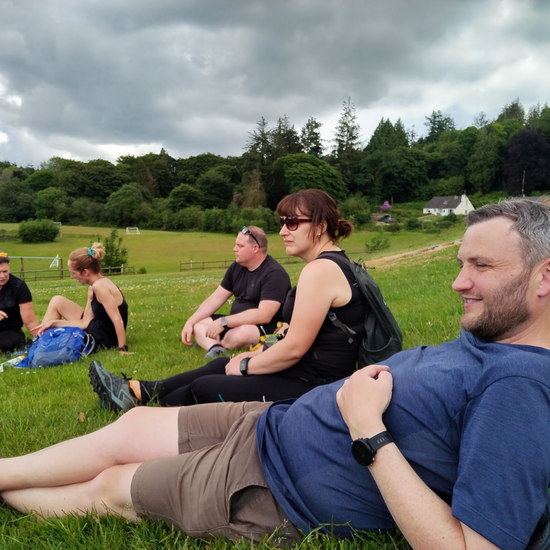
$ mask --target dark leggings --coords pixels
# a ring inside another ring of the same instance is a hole
[[[18,331],[4,331],[0,332],[0,352],[5,353],[10,352],[23,347],[25,344],[25,334],[20,330]]]
[[[176,375],[167,379],[155,381],[140,381],[141,393],[141,403],[145,404],[149,401],[155,399],[163,406],[184,406],[199,403],[257,401],[273,401],[299,397],[318,385],[304,380],[290,378],[277,374],[241,376],[225,376],[225,366],[231,359],[224,357],[216,359],[197,369]]]

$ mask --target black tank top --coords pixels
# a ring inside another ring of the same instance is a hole
[[[350,285],[352,293],[350,301],[344,306],[337,308],[331,308],[337,315],[340,320],[357,333],[356,342],[350,343],[344,332],[333,324],[328,317],[328,313],[311,347],[297,363],[288,369],[280,372],[282,376],[297,378],[320,384],[329,383],[351,375],[355,369],[359,343],[364,337],[364,323],[366,312],[366,304],[365,299],[358,287],[354,276],[349,266],[349,260],[344,251],[322,252],[316,259],[328,259],[335,262],[343,272]],[[286,322],[290,322],[295,303],[296,286],[287,295],[283,309],[283,316]]]
[[[86,331],[94,337],[97,345],[101,345],[107,348],[111,348],[118,347],[118,341],[115,328],[103,305],[97,301],[95,294],[94,292],[91,303],[91,307],[94,314],[94,317],[86,329]],[[118,308],[126,330],[128,318],[128,307],[123,294],[123,300],[121,304]]]

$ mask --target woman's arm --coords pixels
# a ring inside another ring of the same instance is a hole
[[[338,265],[329,260],[316,260],[306,265],[302,271],[297,286],[295,306],[288,330],[284,338],[259,355],[252,357],[248,365],[248,374],[268,374],[282,371],[294,365],[309,349],[316,338],[330,308],[338,307],[347,303],[351,296],[351,290],[348,282]],[[238,357],[232,359],[226,368],[226,374],[233,375],[240,375],[240,361]]]
[[[119,349],[126,346],[126,337],[124,324],[121,316],[118,307],[115,297],[113,295],[112,290],[116,290],[120,294],[120,290],[112,282],[107,279],[100,279],[90,288],[95,294],[98,301],[105,309],[114,326],[117,337],[118,347],[121,354],[125,354],[126,352]],[[84,315],[86,317],[86,310]]]

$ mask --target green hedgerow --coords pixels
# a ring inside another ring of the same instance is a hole
[[[45,219],[38,220],[30,220],[23,222],[19,225],[19,236],[23,243],[34,243],[53,242],[60,232],[60,226],[51,220]]]

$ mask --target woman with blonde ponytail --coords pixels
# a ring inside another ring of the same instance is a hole
[[[68,266],[71,278],[82,284],[89,285],[88,298],[87,303],[84,309],[74,302],[63,296],[55,296],[51,299],[39,329],[39,334],[52,327],[69,326],[75,326],[84,330],[93,336],[97,345],[108,348],[117,348],[121,354],[127,353],[126,332],[128,313],[128,306],[120,289],[109,279],[102,275],[100,262],[106,254],[102,243],[94,243],[89,247],[78,248],[69,255]]]

